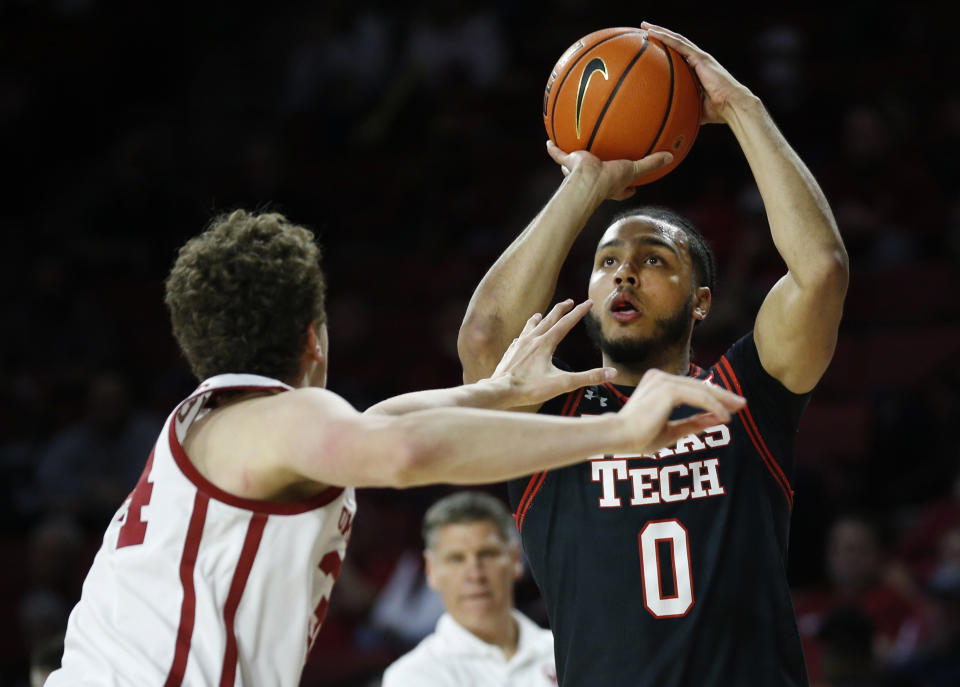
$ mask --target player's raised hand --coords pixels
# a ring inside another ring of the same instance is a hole
[[[632,450],[649,453],[671,445],[684,436],[699,433],[711,426],[728,422],[732,414],[744,407],[745,399],[722,388],[696,379],[670,374],[654,368],[646,372],[627,403],[618,413],[624,418]],[[686,405],[704,411],[681,420],[670,420],[670,416],[675,407]]]
[[[647,31],[650,37],[658,39],[681,54],[694,70],[703,88],[704,93],[702,123],[718,123],[727,122],[734,105],[754,98],[752,92],[733,77],[713,56],[701,49],[688,39],[678,33],[643,21],[640,26]]]
[[[602,161],[591,153],[582,150],[566,153],[552,142],[547,140],[547,151],[551,158],[560,166],[565,177],[575,170],[580,170],[590,176],[592,182],[596,184],[602,199],[623,200],[632,196],[636,191],[630,186],[641,177],[671,162],[674,158],[670,152],[658,152],[638,160],[620,160]]]
[[[516,399],[515,407],[539,405],[551,398],[584,386],[600,384],[613,378],[616,372],[613,368],[598,368],[581,372],[569,372],[561,370],[553,364],[553,355],[559,343],[593,306],[590,299],[575,306],[572,298],[558,303],[545,317],[537,313],[530,317],[521,333],[509,346],[490,379],[508,378],[512,392],[511,397]]]

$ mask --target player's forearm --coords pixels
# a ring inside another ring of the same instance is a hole
[[[396,486],[411,487],[434,483],[472,484],[501,481],[576,463],[592,455],[625,449],[627,439],[616,414],[575,419],[471,409],[439,409],[410,414],[396,419],[395,431],[399,431],[412,448]]]
[[[759,99],[749,95],[729,108],[727,121],[738,141],[751,168],[764,203],[775,245],[794,279],[801,288],[819,288],[825,281],[846,283],[847,255],[828,202],[811,172],[784,138]]]
[[[408,393],[387,399],[368,408],[365,414],[388,415],[401,415],[413,412],[438,408],[459,407],[487,409],[507,409],[517,405],[515,387],[510,384],[508,376],[495,379],[483,379],[478,382],[444,389],[434,389]]]
[[[517,336],[532,312],[545,312],[554,293],[561,268],[577,236],[589,218],[603,200],[598,194],[591,171],[579,169],[565,179],[557,191],[541,211],[495,262],[480,282],[472,297],[459,333],[458,348],[465,372],[465,382],[489,376],[513,338]]]

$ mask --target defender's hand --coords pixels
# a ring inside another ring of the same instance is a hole
[[[664,28],[643,21],[640,26],[647,31],[649,36],[657,39],[678,52],[694,70],[703,88],[703,110],[702,123],[720,123],[727,122],[732,110],[738,105],[756,99],[752,92],[738,81],[712,56],[698,47],[684,36]]]
[[[548,155],[560,166],[565,177],[576,171],[586,176],[594,183],[601,200],[609,199],[623,200],[632,196],[636,191],[630,186],[641,177],[671,162],[674,158],[670,152],[658,152],[639,160],[623,160],[603,161],[587,151],[574,151],[567,154],[548,139],[547,144]]]
[[[646,372],[627,403],[618,413],[626,422],[626,429],[631,449],[648,454],[671,445],[686,435],[699,433],[711,426],[728,422],[732,413],[739,411],[745,404],[744,398],[704,381],[651,369]],[[670,416],[675,407],[686,405],[706,411],[681,420],[669,420]]]
[[[572,298],[559,303],[544,317],[537,313],[530,317],[520,335],[511,343],[490,379],[507,381],[511,390],[511,402],[509,407],[520,407],[541,404],[551,398],[584,386],[601,384],[613,378],[617,371],[611,368],[598,368],[582,372],[568,372],[560,370],[552,362],[553,355],[559,343],[592,307],[592,302],[588,300],[574,307]]]

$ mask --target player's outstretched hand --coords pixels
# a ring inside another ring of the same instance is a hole
[[[739,82],[711,55],[701,49],[688,39],[678,33],[643,21],[640,26],[647,31],[649,36],[657,39],[678,52],[694,70],[703,88],[704,93],[702,123],[716,123],[727,122],[733,108],[738,103],[755,98],[749,89]]]
[[[561,370],[553,364],[553,355],[559,343],[593,306],[590,299],[575,306],[572,298],[556,304],[544,318],[539,312],[530,317],[521,333],[509,346],[490,379],[508,378],[511,390],[512,407],[523,407],[539,405],[551,398],[584,386],[600,384],[613,378],[616,372],[613,368],[598,368],[581,372],[569,372]]]
[[[729,421],[732,414],[744,407],[745,399],[722,388],[700,380],[671,374],[653,368],[646,372],[627,403],[618,413],[624,418],[632,450],[648,454],[671,445],[684,436],[700,433],[709,427]],[[686,405],[705,411],[681,420],[670,420],[670,416],[675,407]]]
[[[670,152],[658,152],[638,160],[622,160],[602,161],[591,153],[582,150],[566,153],[552,142],[547,140],[547,151],[550,156],[560,167],[565,177],[578,169],[589,175],[597,187],[602,199],[623,200],[632,196],[636,190],[630,186],[639,178],[671,162],[674,158]]]

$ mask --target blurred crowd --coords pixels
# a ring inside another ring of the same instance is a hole
[[[561,177],[544,152],[539,104],[548,72],[565,47],[592,30],[650,20],[687,34],[759,95],[825,189],[851,256],[852,279],[837,355],[800,425],[789,573],[812,681],[822,687],[960,685],[960,463],[954,431],[960,418],[960,301],[951,293],[960,263],[960,97],[945,3],[832,6],[828,19],[811,5],[762,13],[665,11],[641,17],[633,3],[533,2],[442,0],[248,4],[17,0],[0,4],[0,144],[9,171],[0,216],[5,238],[0,361],[0,599],[0,685],[28,685],[28,663],[57,661],[57,643],[105,525],[136,480],[166,414],[195,384],[172,339],[162,303],[163,280],[179,245],[217,212],[241,207],[277,209],[320,234],[330,289],[331,387],[361,409],[395,393],[459,383],[456,332],[474,286],[497,255],[545,202]],[[443,608],[423,582],[418,523],[426,507],[450,488],[362,491],[351,547],[303,685],[374,686],[384,666],[430,631]],[[698,362],[709,364],[749,327],[763,295],[782,272],[749,171],[729,131],[706,126],[686,162],[638,195],[691,216],[713,243],[722,269],[714,310],[694,339]],[[584,297],[593,245],[615,204],[608,203],[589,224],[561,276],[557,297]],[[559,352],[571,364],[593,366],[596,354],[578,331]],[[519,609],[546,624],[537,589],[528,575],[517,589]]]

